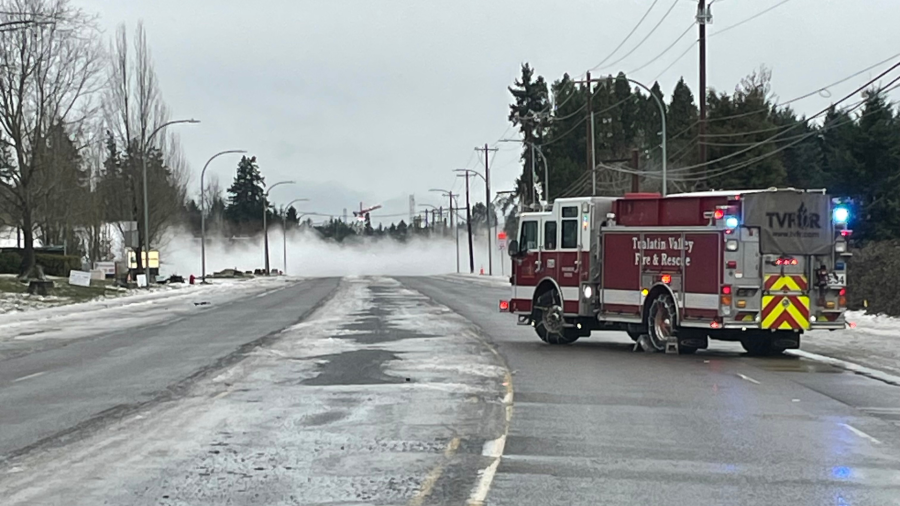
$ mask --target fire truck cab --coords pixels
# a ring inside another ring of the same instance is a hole
[[[708,346],[708,339],[739,341],[750,354],[765,355],[799,347],[800,335],[806,330],[843,328],[846,303],[847,245],[849,211],[820,190],[774,189],[760,190],[699,192],[667,196],[644,193],[613,197],[561,198],[541,212],[521,213],[517,238],[510,242],[512,298],[500,306],[517,315],[519,324],[534,326],[540,338],[549,344],[569,344],[598,330],[624,330],[635,340],[660,351],[691,353]]]

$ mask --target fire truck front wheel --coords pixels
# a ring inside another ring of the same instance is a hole
[[[562,300],[556,288],[543,292],[536,298],[532,313],[532,319],[536,331],[541,340],[552,345],[573,344],[580,337],[576,328],[566,326],[567,323],[563,315],[563,307]]]

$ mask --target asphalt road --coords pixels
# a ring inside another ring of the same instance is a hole
[[[634,353],[626,335],[597,333],[566,348],[543,345],[529,327],[516,327],[513,316],[497,312],[498,299],[507,298],[510,290],[469,281],[440,278],[401,278],[401,282],[468,318],[491,338],[513,371],[514,409],[504,452],[486,502],[490,505],[663,505],[741,505],[778,504],[807,505],[900,505],[900,388],[810,361],[793,358],[750,358],[731,343],[713,343],[711,350],[692,356]]]
[[[231,361],[242,358],[248,347],[296,322],[306,315],[337,287],[339,278],[323,278],[303,281],[283,288],[212,306],[189,317],[110,333],[104,332],[0,362],[0,461],[40,446],[58,444],[80,437],[109,418],[115,419],[151,403],[170,398],[206,372],[216,370]]]
[[[305,281],[282,290],[209,309],[170,324],[76,340],[64,346],[0,362],[0,455],[0,496],[4,506],[41,504],[234,505],[268,504],[479,505],[877,505],[900,504],[900,388],[801,358],[749,358],[734,344],[720,343],[693,356],[636,353],[623,333],[598,334],[566,347],[547,346],[496,307],[509,290],[473,279],[356,277]]]

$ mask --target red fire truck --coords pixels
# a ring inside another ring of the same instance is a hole
[[[708,339],[739,341],[750,354],[765,355],[799,347],[800,333],[813,329],[837,329],[845,327],[846,285],[849,211],[821,190],[786,189],[688,193],[662,197],[658,194],[628,194],[623,197],[560,198],[543,211],[520,214],[518,238],[507,245],[513,264],[511,301],[501,301],[500,309],[517,314],[519,324],[533,326],[541,339],[550,344],[569,344],[598,330],[620,330],[655,350],[687,354],[708,346]]]

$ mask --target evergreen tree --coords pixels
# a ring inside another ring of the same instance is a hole
[[[531,171],[532,164],[530,143],[536,143],[542,140],[547,121],[540,121],[536,116],[548,112],[549,96],[548,87],[542,76],[534,77],[534,69],[526,63],[522,66],[521,77],[515,81],[514,86],[507,88],[514,98],[514,103],[510,105],[510,113],[508,118],[514,126],[518,126],[525,141],[522,154],[523,168],[522,176],[517,180],[516,191],[519,196],[527,196],[527,201],[531,203],[535,181]],[[536,170],[538,160],[534,160]]]
[[[682,77],[674,88],[668,110],[667,121],[667,146],[670,168],[693,165],[697,163],[697,142],[699,112],[693,94]]]
[[[265,187],[264,179],[259,170],[255,156],[250,158],[244,156],[239,163],[234,181],[227,191],[229,195],[226,217],[234,224],[247,224],[261,222],[261,215],[264,209]]]
[[[853,154],[858,163],[857,183],[856,188],[859,208],[857,224],[862,235],[860,240],[880,240],[900,238],[900,164],[900,130],[893,108],[876,89],[865,92],[865,103],[859,120],[858,135],[852,149]]]
[[[298,217],[297,210],[292,206],[287,210],[286,217],[286,223],[288,224],[288,228],[292,228],[298,224]]]

